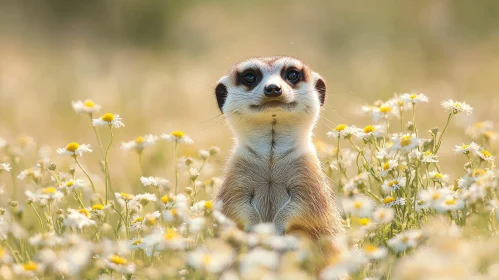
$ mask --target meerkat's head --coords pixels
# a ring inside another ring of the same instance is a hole
[[[228,120],[232,127],[236,125],[247,123],[255,124],[282,120],[287,123],[302,124],[313,126],[319,114],[320,107],[324,104],[326,88],[325,84],[320,75],[314,72],[300,60],[289,57],[258,57],[246,60],[235,65],[230,69],[228,74],[220,79],[215,91],[219,108]]]

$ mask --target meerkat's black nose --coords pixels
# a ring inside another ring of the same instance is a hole
[[[266,86],[265,85],[264,92],[267,97],[277,97],[281,96],[282,92],[281,87],[275,84],[271,84]]]

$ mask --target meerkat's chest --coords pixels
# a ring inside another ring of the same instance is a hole
[[[262,218],[263,222],[271,222],[277,212],[288,200],[292,200],[301,179],[307,175],[302,173],[305,171],[299,167],[299,162],[296,157],[272,158],[255,158],[248,160],[247,172],[240,174],[245,177],[242,181],[249,183],[245,188],[250,192],[251,202],[255,208],[257,208]]]

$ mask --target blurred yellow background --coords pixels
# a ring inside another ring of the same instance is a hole
[[[471,117],[459,116],[452,124],[446,144],[461,144],[470,140],[462,136],[464,128],[474,122],[486,120],[498,121],[499,25],[499,1],[444,0],[408,1],[135,1],[128,0],[98,1],[60,1],[0,1],[0,136],[11,142],[28,134],[41,145],[50,145],[56,159],[55,149],[73,141],[92,144],[96,151],[90,157],[100,158],[88,116],[77,115],[71,108],[71,101],[90,98],[104,107],[102,113],[110,112],[122,115],[126,128],[117,130],[110,161],[113,177],[138,179],[136,156],[133,152],[120,152],[118,144],[148,133],[158,134],[175,130],[183,130],[194,139],[196,146],[183,146],[183,153],[197,154],[197,149],[218,145],[222,150],[221,162],[229,151],[232,137],[218,109],[214,95],[214,84],[232,64],[251,56],[288,55],[302,59],[325,78],[327,85],[326,105],[316,131],[316,138],[326,141],[325,133],[340,122],[362,127],[371,123],[370,117],[362,115],[360,107],[380,99],[388,99],[396,92],[423,91],[431,101],[418,107],[419,131],[444,126],[447,114],[440,107],[440,101],[450,98],[468,102],[476,110]],[[163,143],[145,153],[146,175],[162,175],[172,148],[171,144]],[[451,151],[446,149],[441,155],[443,161]],[[107,130],[101,129],[105,144],[107,140]]]

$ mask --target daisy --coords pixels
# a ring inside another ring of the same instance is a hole
[[[406,204],[406,199],[404,198],[396,198],[392,196],[388,196],[383,199],[383,204],[388,207],[390,207],[404,205]]]
[[[151,134],[149,134],[142,137],[143,136],[138,137],[134,140],[127,142],[122,142],[121,147],[122,150],[131,150],[133,149],[139,152],[140,152],[145,148],[154,144],[158,137]]]
[[[435,210],[436,210],[441,213],[454,210],[459,210],[463,208],[464,206],[464,201],[455,197],[451,195],[449,195],[444,198],[438,203],[434,206]]]
[[[482,136],[486,136],[491,133],[494,129],[494,124],[492,121],[488,120],[487,121],[477,122],[470,126],[466,129],[466,134],[471,137],[471,138],[476,139],[480,138]]]
[[[450,177],[446,174],[443,174],[436,171],[433,171],[429,173],[429,178],[435,182],[444,183],[448,182],[449,178]]]
[[[418,230],[410,230],[401,233],[387,241],[388,246],[394,250],[396,252],[400,252],[404,251],[409,248],[415,248],[423,237],[422,232]]]
[[[369,125],[358,131],[356,135],[359,138],[363,139],[367,141],[372,137],[376,138],[380,138],[383,137],[383,136],[386,131],[385,127],[381,125]]]
[[[204,215],[205,211],[212,211],[214,206],[212,201],[211,200],[203,201],[205,200],[194,203],[190,208],[191,212],[195,215],[202,216],[200,215]]]
[[[124,204],[129,202],[133,200],[135,197],[134,195],[122,192],[118,193],[117,191],[115,194],[116,200],[117,198],[119,202],[124,205]]]
[[[13,272],[17,275],[32,278],[36,277],[37,274],[42,274],[45,268],[42,264],[36,262],[30,261],[29,262],[21,264],[17,264],[13,266]]]
[[[470,143],[472,144],[464,144],[460,146],[456,145],[454,149],[452,150],[456,153],[460,154],[475,153],[479,151],[480,150],[480,146],[474,142]]]
[[[84,181],[80,179],[71,179],[65,182],[62,182],[60,186],[59,187],[60,191],[64,189],[70,192],[76,189],[83,188],[85,185]]]
[[[142,194],[137,194],[132,200],[133,202],[131,203],[136,202],[141,204],[144,206],[148,204],[150,202],[155,202],[157,199],[156,195],[149,193],[146,193]]]
[[[134,263],[133,262],[129,262],[127,259],[123,258],[118,255],[114,254],[104,259],[105,266],[109,269],[124,274],[133,274],[135,271],[136,267]]]
[[[234,262],[234,250],[229,246],[224,243],[217,242],[215,248],[211,248],[212,250],[208,248],[197,248],[196,250],[192,251],[187,254],[187,264],[195,269],[195,271],[204,271],[210,273],[218,273],[224,271],[228,267]]]
[[[93,101],[89,99],[82,101],[80,100],[76,101],[72,101],[72,105],[73,109],[76,113],[86,113],[91,114],[99,112],[102,107]]]
[[[397,135],[392,138],[393,145],[391,147],[392,150],[396,151],[400,151],[406,153],[418,147],[420,143],[420,139],[418,139],[415,135],[411,134],[404,134],[402,135]]]
[[[4,170],[8,172],[12,169],[12,168],[10,164],[11,163],[1,163],[0,166],[0,171]]]
[[[354,126],[348,126],[345,124],[339,124],[341,125],[337,125],[334,130],[327,133],[327,135],[329,138],[336,139],[338,138],[343,139],[350,137],[351,135],[355,135],[358,131],[358,130],[359,129]]]
[[[391,208],[383,207],[379,207],[374,211],[373,216],[373,218],[375,222],[380,223],[388,223],[392,222],[395,216],[395,209]]]
[[[426,163],[438,163],[438,155],[433,154],[431,151],[427,151],[423,153],[422,154],[421,162]]]
[[[357,217],[370,217],[372,213],[373,204],[371,200],[365,196],[359,195],[353,198],[349,199],[345,199],[343,200],[343,204],[345,212]]]
[[[191,144],[194,142],[191,138],[182,131],[174,131],[169,134],[164,134],[166,133],[161,134],[160,137],[165,140],[170,142],[171,141],[175,141],[176,143],[180,143]]]
[[[385,162],[379,167],[380,176],[385,177],[393,170],[398,166],[398,162],[395,160],[389,160]]]
[[[151,177],[141,177],[140,180],[144,187],[145,186],[150,186],[154,187],[167,188],[169,181],[169,180],[159,177],[155,177],[149,176]]]
[[[488,162],[493,162],[494,160],[494,156],[488,151],[484,149],[480,149],[479,151],[475,152],[476,155],[480,157],[480,159],[481,159]]]
[[[398,112],[398,108],[391,103],[387,102],[380,105],[381,106],[376,106],[372,108],[371,112],[372,116],[372,121],[377,122],[381,120],[385,120],[389,119],[389,117],[393,116],[398,118],[399,116]]]
[[[240,267],[242,275],[248,275],[252,272],[258,269],[264,269],[273,270],[277,268],[279,264],[279,256],[277,252],[258,247],[253,249],[246,254],[241,260]]]
[[[91,150],[89,144],[81,144],[74,142],[68,144],[65,148],[61,148],[57,149],[57,153],[62,156],[69,155],[73,157],[80,156],[84,155],[82,154],[92,152],[92,148]]]
[[[93,126],[106,126],[117,128],[126,126],[123,124],[122,119],[119,115],[115,115],[111,113],[106,113],[101,117],[96,119],[92,119]]]
[[[461,112],[465,112],[468,115],[472,114],[473,108],[466,103],[464,102],[452,101],[454,100],[450,99],[446,101],[443,101],[441,104],[445,111],[452,111],[453,114],[457,114]]]
[[[432,189],[430,188],[426,190],[422,190],[419,194],[419,198],[425,205],[430,207],[434,207],[437,205],[450,194],[452,192],[448,189]]]
[[[405,187],[406,183],[406,178],[404,177],[400,177],[393,179],[389,180],[385,180],[382,185],[382,188],[384,192],[389,193],[392,191],[397,190],[401,188]]]
[[[363,246],[363,251],[366,257],[367,257],[372,260],[376,260],[384,258],[388,253],[388,250],[384,247],[379,247],[374,245],[368,244]]]
[[[422,93],[418,94],[414,93],[405,93],[401,95],[400,99],[404,101],[405,102],[414,104],[423,102],[428,103],[428,99],[426,95]]]
[[[64,225],[67,227],[76,228],[81,229],[88,226],[92,226],[96,224],[96,222],[95,221],[90,219],[90,214],[86,209],[82,209],[79,211],[72,209],[68,209],[68,214],[64,220],[63,221]]]

